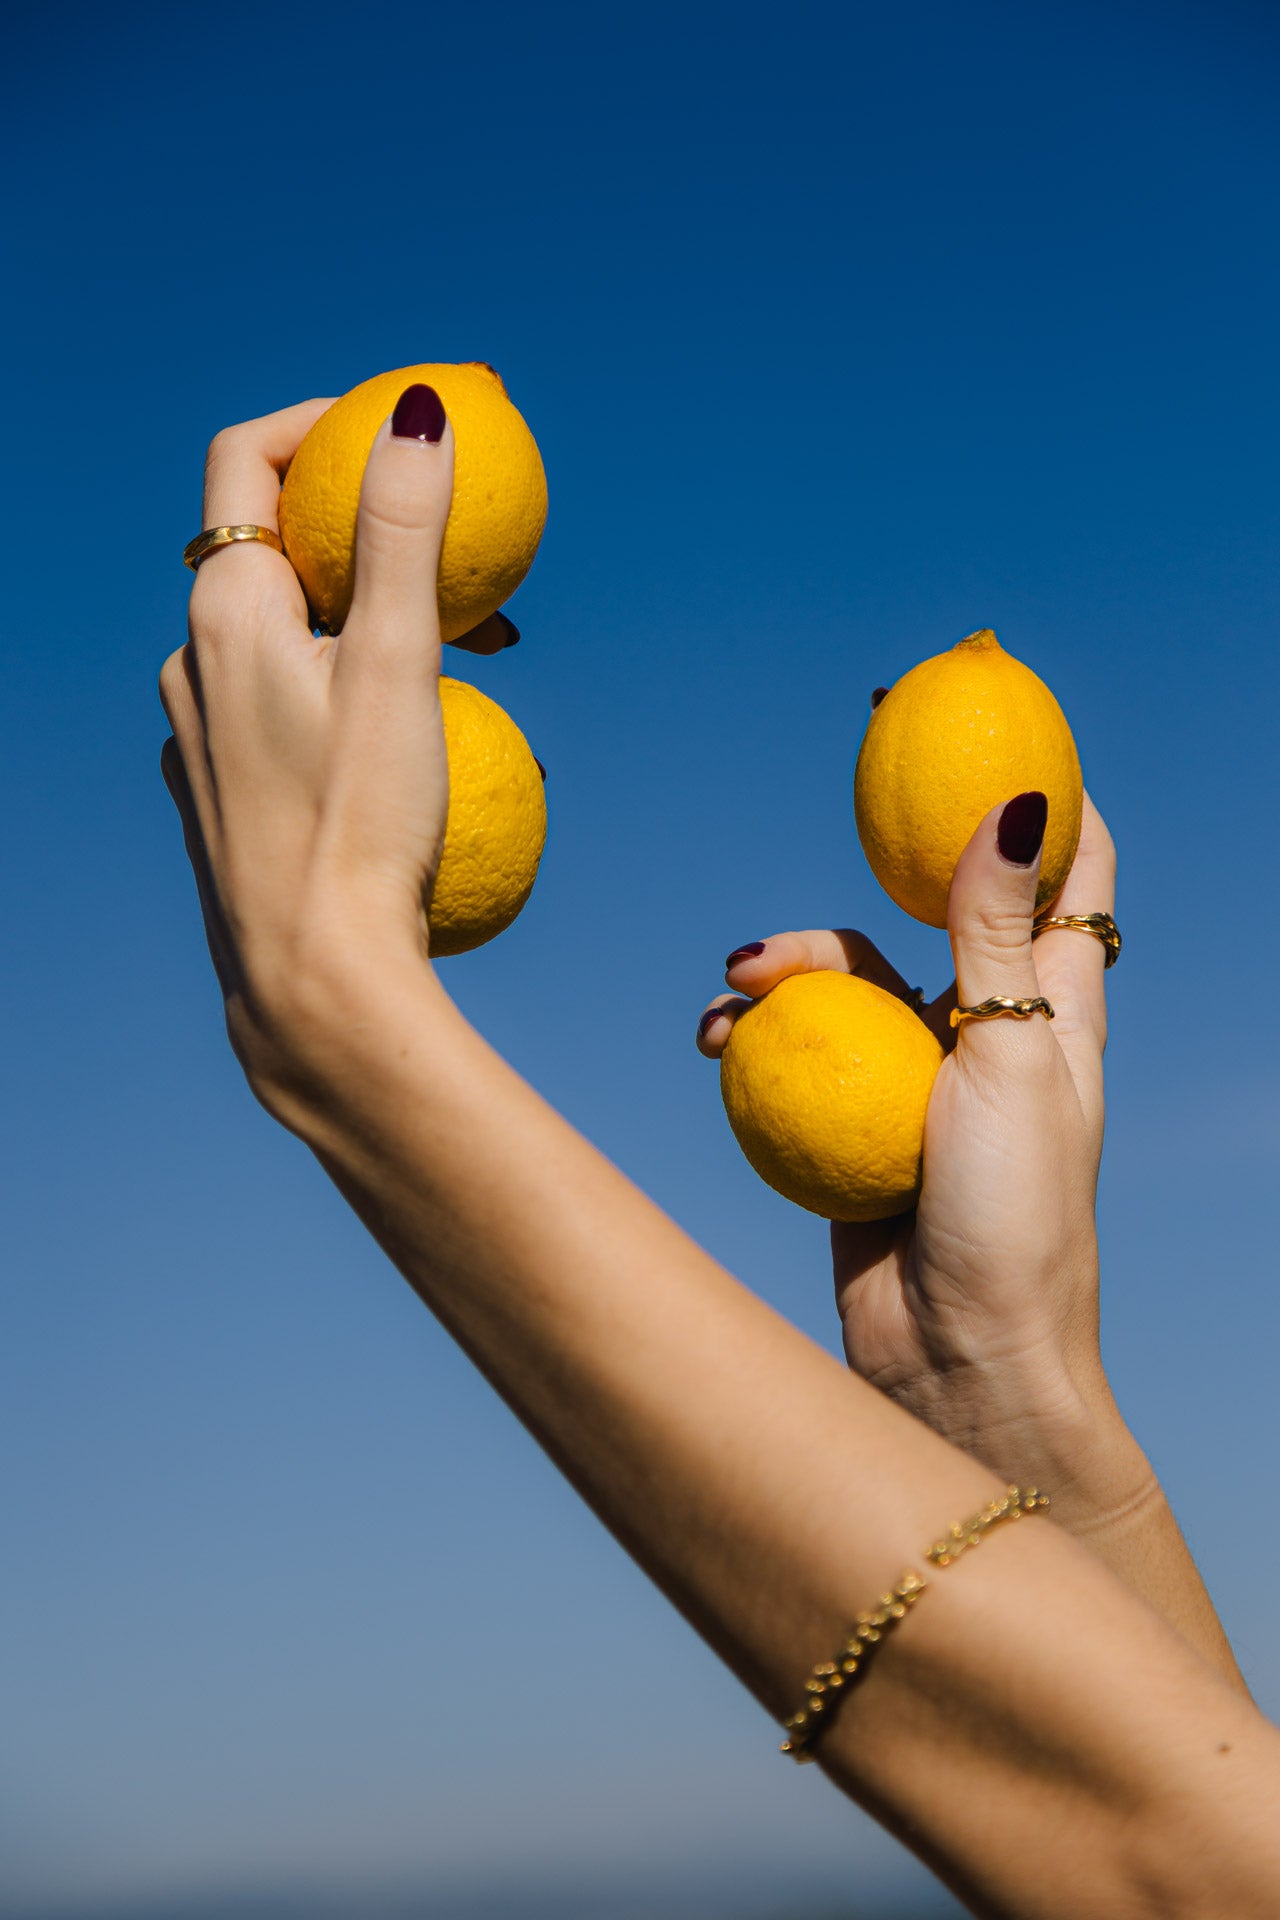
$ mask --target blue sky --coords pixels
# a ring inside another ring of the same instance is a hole
[[[486,359],[498,366],[544,449],[552,506],[542,553],[511,609],[526,637],[512,653],[456,665],[511,710],[549,770],[550,842],[532,904],[500,942],[444,966],[458,1001],[507,1056],[725,1262],[823,1340],[832,1340],[822,1227],[757,1184],[733,1144],[691,1028],[730,947],[785,925],[860,924],[932,991],[946,981],[946,945],[879,894],[855,844],[849,786],[870,689],[985,623],[1059,693],[1123,857],[1104,1217],[1107,1353],[1122,1401],[1165,1478],[1262,1702],[1280,1711],[1274,1527],[1276,1044],[1266,979],[1275,939],[1277,26],[1270,8],[1237,4],[794,6],[299,7],[29,12],[11,54],[3,135],[22,183],[10,223],[3,736],[6,1182],[0,1375],[8,1477],[0,1767],[0,1915],[273,1920],[296,1911],[524,1920],[702,1920],[949,1913],[924,1876],[815,1778],[776,1761],[773,1730],[592,1521],[364,1238],[303,1152],[254,1108],[227,1049],[179,836],[158,776],[157,666],[181,637],[204,444],[220,425],[417,360]]]

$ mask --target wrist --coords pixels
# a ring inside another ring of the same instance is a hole
[[[1094,1381],[1075,1397],[1070,1416],[1043,1423],[1037,1433],[1043,1463],[1037,1467],[1043,1488],[1052,1496],[1055,1521],[1069,1531],[1082,1536],[1097,1536],[1144,1512],[1152,1501],[1164,1499],[1149,1460],[1123,1418],[1099,1363]]]
[[[453,1007],[412,928],[369,936],[357,925],[355,932],[297,940],[288,955],[253,971],[241,992],[228,999],[228,1023],[231,1039],[256,1099],[279,1121],[314,1147],[327,1132],[332,1119],[383,1057],[394,1058],[407,1032],[421,1033]]]
[[[1052,1496],[1055,1520],[1071,1531],[1084,1531],[1128,1510],[1155,1486],[1150,1465],[1120,1413],[1099,1360],[1075,1372],[1058,1358],[1051,1363],[1022,1358],[969,1365],[961,1379],[955,1372],[917,1385],[911,1396],[911,1409],[953,1444],[991,1468],[1007,1482],[1035,1485]]]

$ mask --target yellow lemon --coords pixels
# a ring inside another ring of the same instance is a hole
[[[1030,670],[1003,649],[991,630],[981,630],[913,668],[886,694],[872,714],[858,759],[855,777],[855,814],[859,838],[875,877],[894,902],[918,920],[938,928],[946,926],[948,894],[958,858],[981,820],[992,807],[1022,792],[1040,789],[1048,798],[1048,818],[1036,906],[1054,899],[1071,869],[1080,833],[1083,790],[1079,758],[1068,723],[1050,689]]]
[[[431,956],[448,956],[479,947],[503,931],[521,911],[533,888],[546,835],[546,808],[542,774],[522,732],[501,707],[471,685],[444,677],[440,684],[450,789],[446,831],[428,911]]]
[[[414,365],[367,380],[334,403],[305,435],[286,474],[279,501],[279,526],[284,548],[301,581],[315,619],[338,632],[349,609],[353,589],[356,519],[363,473],[376,433],[407,386],[423,383],[439,392],[455,436],[455,480],[437,582],[443,639],[456,640],[497,610],[523,580],[537,551],[548,509],[545,475],[537,444],[494,369],[482,363]]]
[[[721,1090],[730,1125],[749,1163],[765,1182],[800,1206],[833,1220],[868,1221],[899,1215],[913,1204],[919,1191],[926,1107],[944,1053],[934,1036],[901,1000],[861,978],[826,970],[786,978],[736,1020],[721,1059]]]

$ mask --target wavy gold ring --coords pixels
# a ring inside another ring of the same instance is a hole
[[[247,524],[237,524],[207,529],[187,544],[183,554],[183,563],[193,571],[197,571],[201,561],[218,548],[240,542],[261,542],[283,554],[283,543],[278,533],[266,527]]]
[[[1052,930],[1073,930],[1089,933],[1101,942],[1105,950],[1104,971],[1113,966],[1121,953],[1122,939],[1115,921],[1109,913],[1099,911],[1084,915],[1040,916],[1033,922],[1032,935],[1033,940],[1042,933]]]
[[[1054,1009],[1047,999],[1040,997],[1021,999],[1006,997],[992,997],[972,1007],[956,1007],[950,1014],[950,1024],[953,1029],[968,1019],[986,1020],[1007,1016],[1022,1020],[1028,1019],[1038,1012],[1050,1021],[1055,1017]]]

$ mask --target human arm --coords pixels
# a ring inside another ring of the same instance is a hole
[[[338,646],[312,640],[290,570],[267,548],[228,550],[204,565],[192,600],[192,645],[165,668],[164,692],[177,743],[165,751],[166,774],[182,813],[235,1047],[259,1099],[313,1148],[402,1271],[627,1547],[778,1718],[792,1710],[809,1667],[942,1528],[996,1491],[994,1477],[842,1368],[728,1276],[506,1068],[452,1006],[426,956],[420,901],[439,843],[445,801],[430,590],[446,504],[448,447],[392,446],[383,432],[366,475],[355,602]],[[821,1762],[987,1914],[1217,1913],[1264,1913],[1280,1878],[1260,1807],[1277,1782],[1276,1738],[1261,1719],[1101,1567],[1047,1522],[1011,1526],[936,1580],[821,1738]],[[272,480],[293,427],[282,417],[226,441],[212,464],[206,520],[272,522]],[[1034,1846],[1008,1845],[1009,1830],[1034,1834]],[[608,1712],[608,1674],[594,1681]]]
[[[960,1045],[949,1021],[954,985],[920,1013],[949,1051],[928,1109],[923,1193],[918,1209],[891,1221],[830,1226],[835,1288],[847,1360],[854,1370],[1005,1479],[1031,1481],[1052,1490],[1055,1520],[1082,1540],[1240,1687],[1244,1684],[1219,1620],[1154,1472],[1117,1406],[1100,1357],[1095,1199],[1104,1121],[1103,1060],[1107,1028],[1103,946],[1078,930],[1031,935],[1040,854],[1019,865],[1001,857],[997,808],[979,827],[956,872],[948,927],[954,964],[968,1003],[992,993],[1048,997],[1056,1018],[1024,1037],[1003,1022],[968,1028]],[[725,978],[732,992],[718,996],[699,1023],[699,1050],[717,1059],[740,1010],[790,974],[823,967],[859,973],[906,1000],[907,982],[862,934],[847,929],[778,934],[731,954]],[[1116,855],[1105,825],[1086,795],[1080,848],[1053,914],[1112,911]]]

